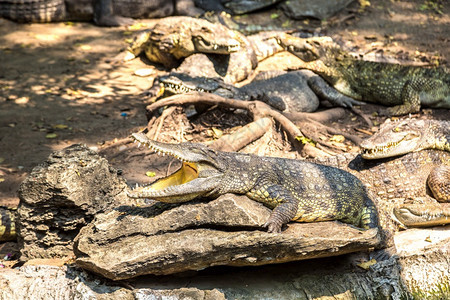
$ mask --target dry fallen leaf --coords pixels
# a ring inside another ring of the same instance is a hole
[[[52,128],[57,129],[67,129],[68,127],[68,125],[62,124],[56,124],[52,126]]]
[[[57,137],[58,135],[55,133],[48,133],[45,137],[48,139],[53,139]]]
[[[157,173],[150,171],[148,171],[144,174],[149,177],[154,177],[156,174]]]
[[[374,259],[372,259],[369,261],[363,262],[359,264],[356,265],[366,270],[368,270],[370,266],[371,266],[377,263],[378,262]]]

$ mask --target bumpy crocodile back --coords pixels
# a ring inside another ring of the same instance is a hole
[[[427,179],[433,168],[442,165],[450,166],[450,153],[438,150],[423,150],[418,152],[409,153],[402,156],[373,160],[365,160],[360,155],[350,154],[343,154],[313,161],[345,170],[353,174],[360,179],[372,194],[380,214],[380,223],[382,227],[392,232],[398,229],[393,220],[391,214],[394,207],[407,203],[421,202],[422,203],[437,203],[431,196],[427,188]]]
[[[4,17],[19,22],[42,22],[61,21],[66,18],[65,0],[0,0],[0,17]]]

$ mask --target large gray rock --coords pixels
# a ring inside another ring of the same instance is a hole
[[[18,240],[21,251],[21,261],[33,258],[50,258],[61,257],[73,254],[72,249],[73,240],[81,228],[89,223],[98,212],[105,211],[111,207],[128,201],[125,191],[126,187],[125,181],[117,176],[117,171],[112,168],[105,159],[101,157],[95,152],[84,146],[76,144],[62,150],[52,153],[44,163],[36,167],[20,186],[19,191],[20,204],[17,211],[18,215]]]
[[[228,194],[208,203],[194,203],[175,206],[158,203],[146,208],[138,208],[122,207],[105,214],[99,214],[93,222],[81,230],[74,245],[77,266],[93,271],[113,280],[126,279],[147,274],[163,275],[192,270],[199,270],[212,266],[222,265],[237,266],[255,266],[337,255],[369,249],[377,245],[379,241],[376,229],[361,231],[350,226],[336,222],[311,223],[307,224],[290,223],[287,229],[281,234],[268,233],[260,229],[269,216],[271,211],[260,204],[245,197]]]
[[[0,300],[20,299],[24,300],[71,299],[107,300],[160,299],[193,299],[216,300],[225,299],[224,294],[215,289],[207,290],[203,289],[193,288],[155,289],[130,289],[107,281],[87,273],[80,269],[69,266],[33,265],[29,265],[14,269],[6,269],[0,272]]]
[[[6,269],[0,272],[0,299],[21,299],[25,300],[52,299],[115,299],[120,300],[135,299],[131,291],[119,286],[110,285],[103,281],[75,268],[66,266],[61,267],[44,265],[34,266],[30,265],[21,267],[17,269]]]
[[[335,14],[350,4],[354,0],[335,0],[331,1],[327,0],[288,0],[280,4],[280,6],[288,17],[295,19],[300,19],[308,17],[311,17],[319,19],[325,19]]]

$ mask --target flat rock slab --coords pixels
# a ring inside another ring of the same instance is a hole
[[[107,213],[99,214],[93,222],[81,230],[74,243],[77,265],[113,280],[126,279],[147,274],[162,275],[171,274],[191,270],[198,270],[217,265],[242,266],[252,266],[339,255],[369,249],[379,244],[378,230],[374,229],[362,231],[337,222],[307,223],[290,223],[287,229],[280,234],[268,233],[261,228],[272,211],[256,202],[245,197],[228,194],[209,202],[199,202],[180,205],[169,205],[157,202],[149,207],[137,208],[122,206]]]

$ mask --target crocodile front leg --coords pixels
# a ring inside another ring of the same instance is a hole
[[[328,101],[335,106],[344,107],[350,108],[354,105],[364,105],[364,102],[358,101],[343,94],[339,92],[328,84],[323,78],[311,71],[307,70],[301,70],[302,73],[307,79],[308,86],[313,90],[315,94],[319,96],[320,98]]]
[[[282,226],[290,221],[297,215],[299,203],[299,200],[294,197],[291,192],[282,186],[277,184],[264,187],[264,185],[246,194],[250,198],[268,205],[269,206],[275,206],[275,207],[266,223],[262,226],[268,228],[268,232],[280,233]]]

